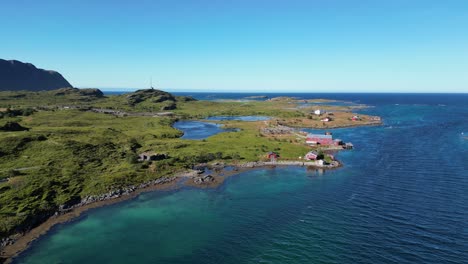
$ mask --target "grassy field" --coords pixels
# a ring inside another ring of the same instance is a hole
[[[84,94],[70,90],[65,93],[49,92],[0,92],[0,110],[4,113],[9,109],[36,109],[32,111],[11,111],[0,117],[0,128],[9,122],[17,122],[29,131],[0,131],[0,237],[23,231],[42,222],[64,205],[72,205],[86,195],[99,194],[118,188],[172,174],[202,162],[221,161],[231,163],[262,160],[268,151],[278,151],[283,159],[297,159],[309,150],[301,138],[291,135],[280,137],[266,137],[258,131],[266,122],[222,121],[226,127],[240,128],[238,132],[227,132],[218,134],[203,140],[181,140],[182,133],[171,126],[177,119],[194,119],[220,115],[261,115],[277,117],[286,121],[307,119],[309,109],[300,109],[290,100],[269,101],[227,102],[194,101],[186,98],[169,97],[165,94],[155,94],[137,103],[129,102],[127,95],[107,97]],[[134,116],[119,116],[85,111],[92,107],[115,109],[131,112],[159,112],[163,106],[175,104],[172,117]],[[137,162],[138,153],[149,151],[167,154],[167,159],[150,162]]]

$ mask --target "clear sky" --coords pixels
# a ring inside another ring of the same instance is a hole
[[[386,1],[348,0],[173,0],[135,0],[131,1],[111,0],[59,0],[0,0],[0,58],[30,62],[41,68],[58,70],[76,87],[148,88],[151,75],[158,88],[175,91],[193,90],[214,91],[245,91],[274,92],[278,91],[335,92],[468,92],[468,0],[390,0]]]

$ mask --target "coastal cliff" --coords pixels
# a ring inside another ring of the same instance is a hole
[[[50,90],[67,87],[72,87],[72,85],[59,73],[55,71],[41,69],[37,68],[31,63],[25,63],[15,60],[6,60],[0,59],[0,91],[5,91],[9,90],[13,91],[22,90],[38,91],[45,90]]]

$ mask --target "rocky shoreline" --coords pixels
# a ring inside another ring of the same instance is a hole
[[[339,124],[337,125],[328,123],[326,126],[322,127],[306,126],[302,125],[300,126],[296,126],[293,124],[288,124],[287,126],[291,127],[289,128],[294,128],[298,129],[301,128],[320,129],[332,129],[349,128],[360,127],[379,126],[383,124],[384,123],[380,120],[377,120],[373,121],[359,123],[343,125],[345,124]]]
[[[153,185],[165,184],[174,181],[177,177],[165,177],[147,182],[137,185],[131,185],[127,187],[120,189],[110,191],[106,193],[100,195],[96,195],[86,196],[82,198],[80,202],[72,206],[66,207],[68,206],[60,206],[58,211],[53,215],[55,216],[66,213],[76,208],[88,205],[94,203],[119,198],[123,196],[127,196],[139,189],[144,189],[149,187]]]
[[[113,204],[134,198],[140,194],[146,192],[161,190],[177,189],[184,186],[209,187],[216,187],[223,183],[225,178],[252,169],[265,167],[288,166],[292,166],[311,167],[319,169],[332,169],[341,167],[341,162],[335,161],[328,165],[323,165],[313,161],[285,161],[267,162],[257,161],[237,164],[213,163],[215,164],[200,164],[196,166],[191,170],[175,173],[174,175],[160,178],[136,185],[131,185],[124,188],[116,189],[100,195],[92,195],[83,197],[78,203],[69,206],[63,205],[54,213],[49,216],[47,220],[38,226],[24,233],[14,235],[0,240],[0,263],[10,263],[12,259],[28,248],[32,242],[48,232],[53,226],[71,221],[90,209],[96,208]]]
[[[329,164],[321,164],[317,161],[284,161],[264,162],[259,161],[255,162],[249,162],[239,165],[239,167],[244,168],[253,168],[257,167],[274,166],[299,166],[314,167],[322,169],[331,169],[336,168],[341,166],[342,165],[338,161],[334,161]]]
[[[10,263],[12,259],[29,247],[31,243],[49,231],[54,225],[65,223],[77,218],[84,212],[90,209],[96,208],[113,204],[134,198],[140,194],[146,192],[160,190],[168,190],[177,186],[177,180],[184,177],[192,177],[197,174],[191,171],[176,173],[172,176],[160,178],[136,185],[131,185],[124,188],[113,190],[100,195],[85,196],[76,204],[69,206],[61,205],[56,212],[48,216],[46,221],[28,231],[7,237],[0,240],[0,263]]]

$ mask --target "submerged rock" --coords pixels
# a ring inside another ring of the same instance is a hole
[[[204,176],[195,177],[194,179],[194,183],[197,184],[201,184],[213,182],[216,179],[211,175],[206,175]]]

